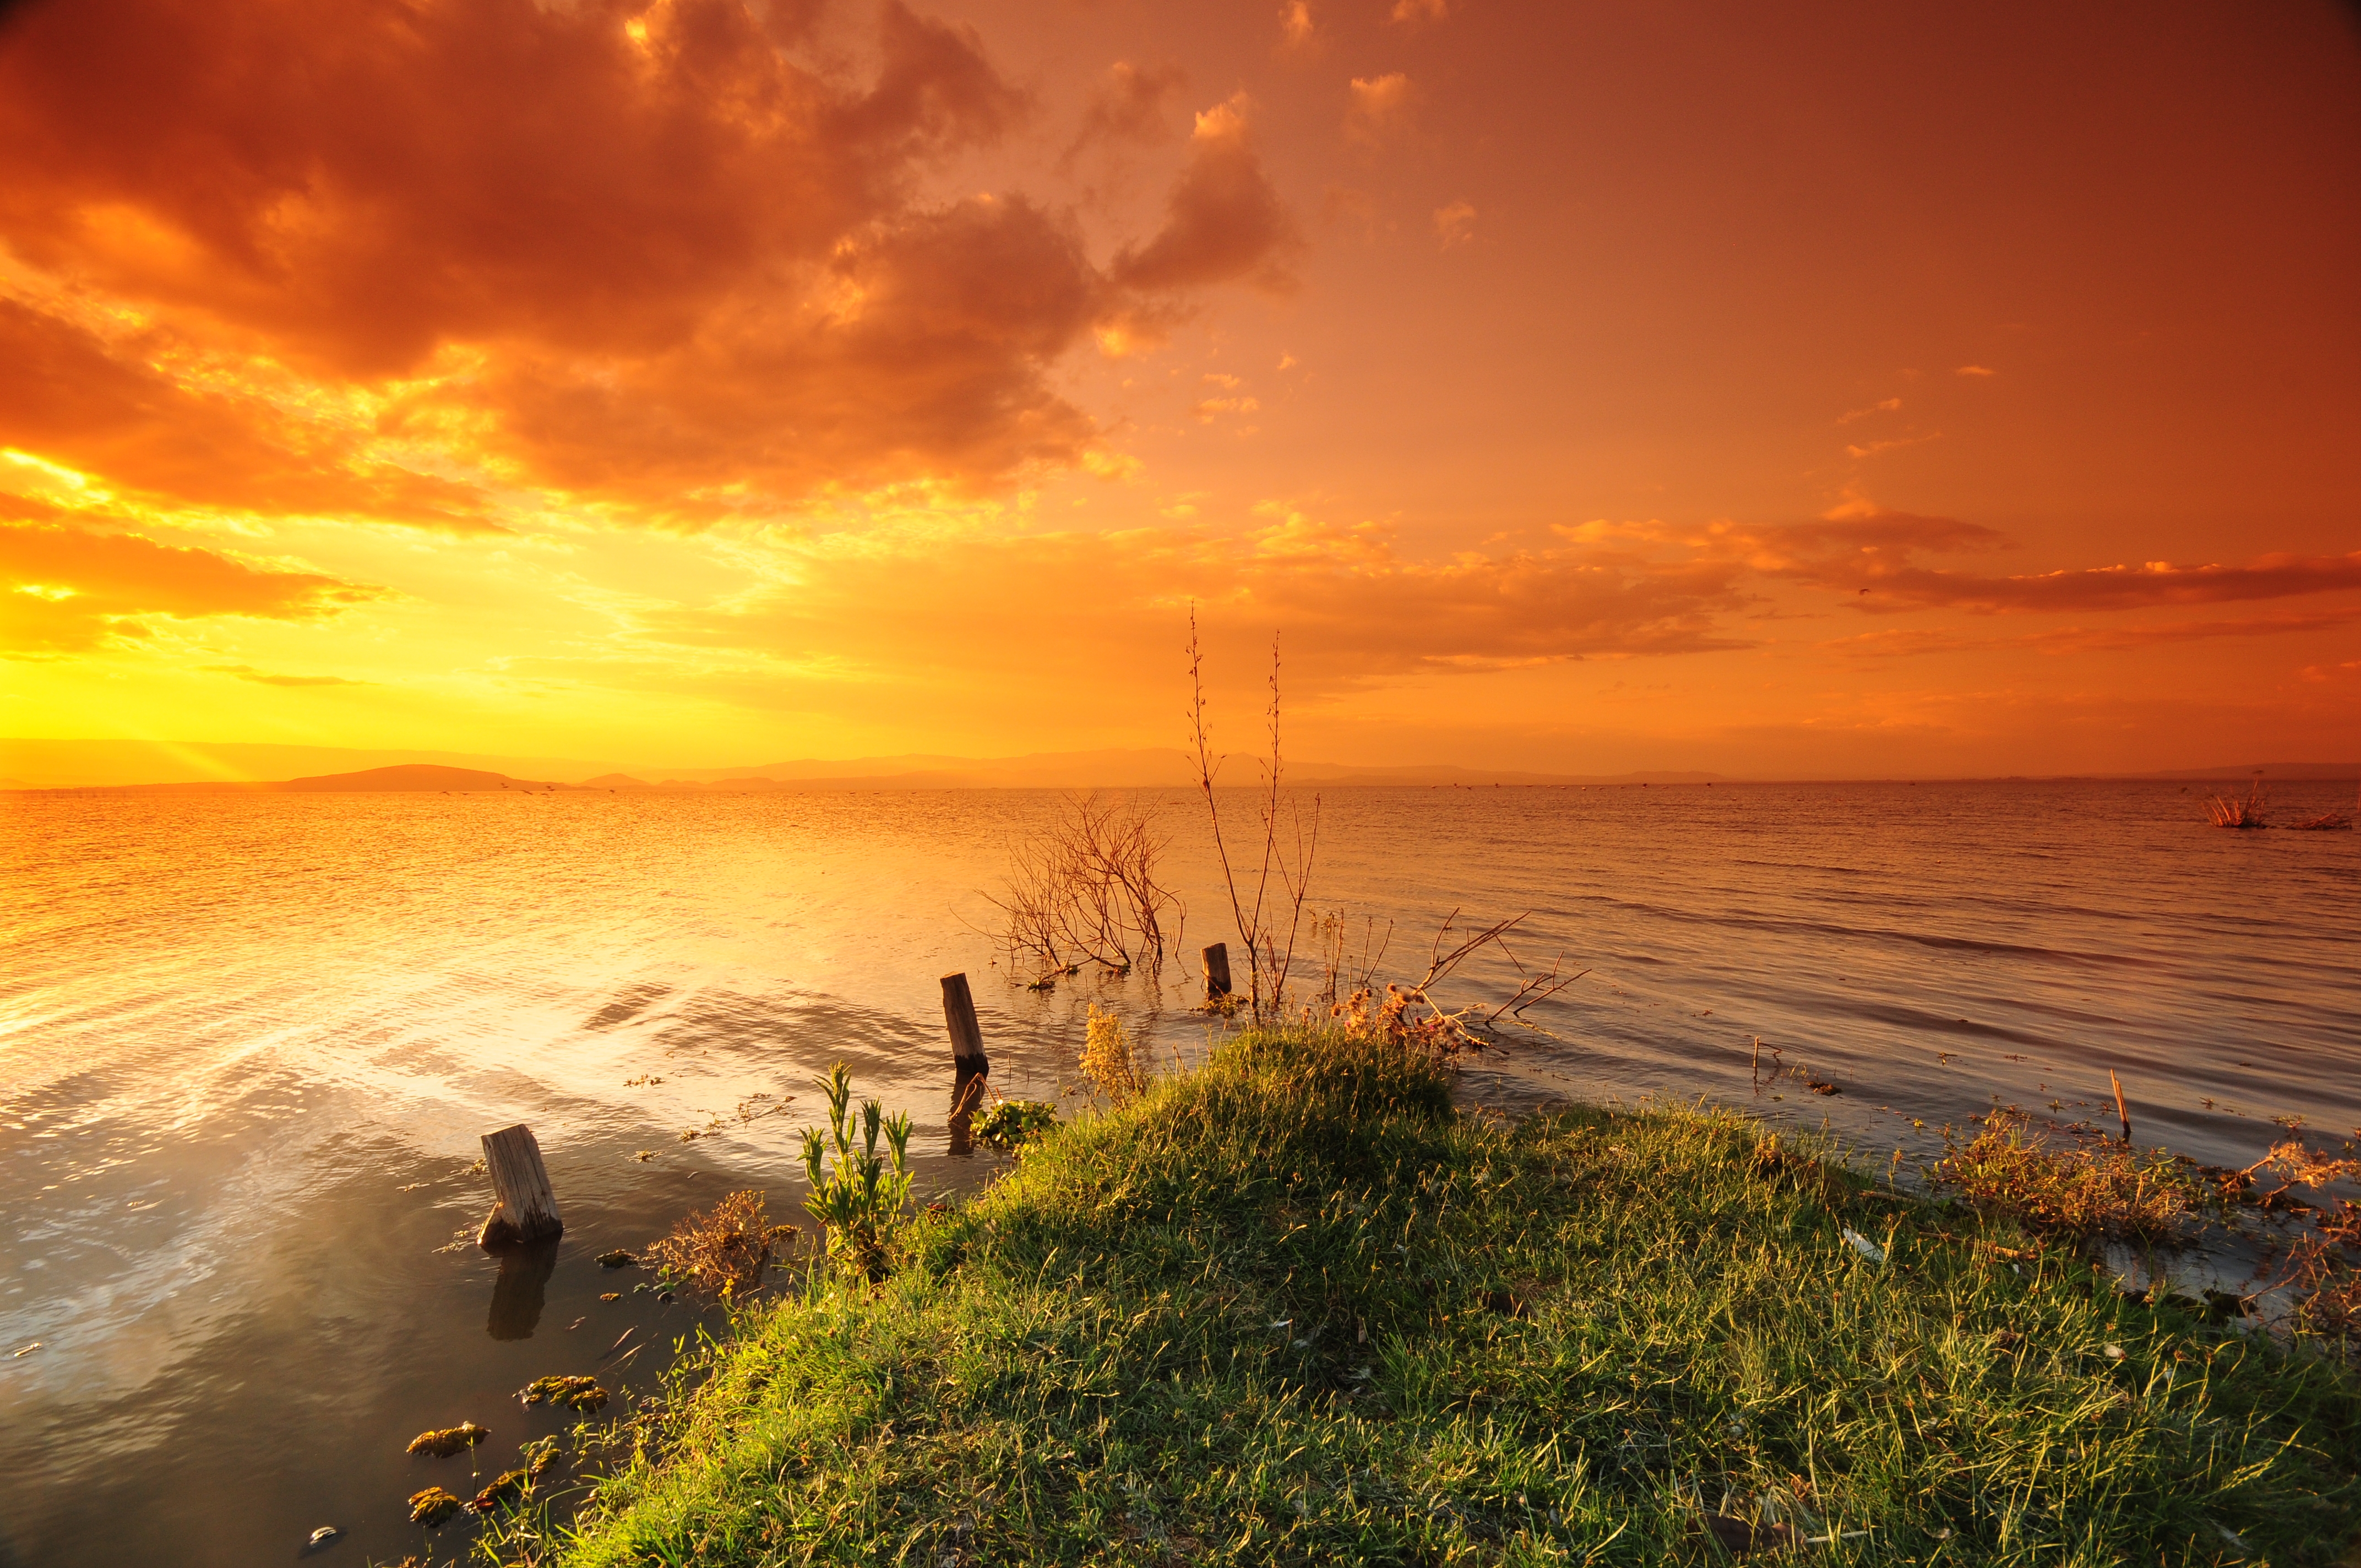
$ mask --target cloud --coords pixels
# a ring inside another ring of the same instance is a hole
[[[1279,12],[1280,36],[1284,46],[1294,49],[1302,49],[1312,45],[1315,36],[1315,23],[1308,0],[1286,0]]]
[[[1987,378],[1996,376],[1999,372],[1988,367],[1972,364],[1958,367],[1954,374],[1964,377],[1978,378]]]
[[[880,15],[878,74],[865,85],[826,79],[790,64],[741,4],[685,0],[640,12],[611,0],[559,8],[508,0],[365,0],[330,12],[292,0],[259,0],[227,10],[190,0],[83,0],[35,8],[0,46],[0,166],[9,241],[38,267],[72,269],[124,295],[192,305],[265,333],[280,347],[360,377],[416,369],[440,342],[521,336],[546,347],[611,354],[676,339],[717,302],[790,259],[819,259],[848,229],[896,211],[915,162],[995,137],[1022,104],[986,64],[972,33],[921,19],[891,0]]]
[[[1433,219],[1442,247],[1446,249],[1472,240],[1477,210],[1471,203],[1461,199],[1434,210]]]
[[[1939,432],[1932,432],[1926,434],[1872,440],[1863,443],[1849,444],[1846,448],[1848,455],[1858,460],[1887,451],[1907,447],[1941,438]]]
[[[1071,225],[1021,200],[977,198],[850,240],[828,269],[834,289],[821,299],[733,312],[717,331],[623,364],[589,365],[561,358],[515,358],[456,396],[423,402],[418,416],[434,419],[452,402],[478,397],[489,427],[483,440],[547,481],[570,489],[628,496],[654,506],[722,482],[782,493],[890,479],[912,471],[994,477],[1036,461],[1077,462],[1093,435],[1090,421],[1049,388],[1046,368],[1106,310],[1105,291]]]
[[[1945,608],[1980,613],[2125,610],[2152,607],[2260,600],[2361,588],[2361,551],[2333,556],[2263,555],[2243,565],[2180,565],[2167,561],[2003,576],[1936,569],[1917,564],[1916,554],[1988,551],[2006,542],[1994,529],[1957,520],[1850,507],[1813,522],[1754,529],[1723,523],[1686,536],[1695,547],[1741,557],[1760,573],[1850,592],[1859,609],[1878,612]]]
[[[77,326],[0,297],[0,447],[35,453],[59,466],[102,478],[105,488],[268,515],[343,516],[467,531],[495,530],[478,488],[372,457],[356,433],[291,420],[263,398],[187,389],[139,361],[136,340],[122,353]]]
[[[226,674],[249,682],[288,688],[369,685],[375,683],[334,676],[303,676],[265,673],[246,665],[215,665],[200,666],[206,672]]]
[[[2158,606],[2242,602],[2361,588],[2361,551],[2340,556],[2265,555],[2245,565],[2178,565],[2165,561],[1995,578],[1906,567],[1869,576],[1860,585],[1870,588],[1870,609],[1947,608],[1982,612],[2119,610]]]
[[[113,640],[153,635],[140,617],[183,619],[235,616],[310,621],[333,616],[347,607],[384,597],[384,590],[315,574],[245,562],[210,550],[164,545],[137,534],[103,532],[72,524],[0,522],[0,648],[21,652],[71,652],[95,649]]]
[[[1448,14],[1448,0],[1397,0],[1390,13],[1391,21],[1400,24],[1420,21],[1438,23],[1445,19]]]
[[[2165,644],[2227,638],[2253,638],[2339,629],[2361,621],[2361,609],[2303,614],[2095,628],[2070,627],[2008,637],[1977,637],[1949,630],[1925,629],[1871,631],[1819,643],[1821,649],[1850,656],[1881,658],[1949,652],[2022,650],[2055,655],[2140,650]]]
[[[1143,246],[1120,251],[1110,270],[1115,283],[1133,290],[1167,291],[1247,279],[1272,290],[1291,286],[1282,262],[1294,243],[1294,229],[1249,140],[1248,100],[1242,93],[1197,115],[1188,159],[1170,196],[1163,227]]]
[[[0,334],[0,358],[32,367],[0,387],[0,442],[123,489],[194,508],[489,527],[487,495],[558,489],[552,504],[667,499],[658,521],[788,503],[821,486],[913,480],[985,486],[1094,450],[1095,427],[1051,388],[1051,363],[1102,327],[1131,348],[1152,343],[1183,311],[1178,293],[1238,280],[1280,288],[1292,227],[1248,140],[1243,97],[1201,115],[1159,233],[1118,250],[1113,276],[1091,263],[1071,222],[1014,193],[942,202],[921,195],[951,156],[996,143],[1031,111],[970,30],[884,4],[865,73],[840,49],[803,49],[814,7],[724,0],[362,0],[334,11],[284,0],[219,9],[190,0],[82,0],[30,8],[0,38],[0,243],[21,265]],[[1085,115],[1090,135],[1149,137],[1178,72],[1122,63]]]
[[[1145,69],[1118,60],[1090,95],[1076,136],[1060,160],[1060,168],[1070,168],[1083,150],[1093,146],[1118,144],[1151,145],[1168,138],[1172,130],[1166,117],[1166,104],[1186,82],[1186,72],[1176,64]]]
[[[1721,615],[1748,602],[1739,565],[1726,561],[1653,561],[1620,547],[1562,547],[1424,559],[1404,555],[1382,523],[1335,524],[1284,506],[1271,506],[1252,532],[1223,537],[1181,523],[1104,533],[970,534],[914,539],[895,549],[823,540],[790,545],[769,585],[730,603],[639,612],[637,636],[727,660],[840,661],[846,679],[925,683],[958,674],[966,681],[1071,666],[1108,687],[1170,677],[1187,605],[1196,600],[1210,641],[1252,669],[1275,626],[1285,630],[1291,690],[1311,697],[1422,671],[1475,672],[1573,660],[1683,654],[1749,645],[1717,626]]]
[[[1415,88],[1405,72],[1394,72],[1370,79],[1352,78],[1348,86],[1349,104],[1344,128],[1346,138],[1374,147],[1383,142],[1390,133],[1405,123],[1415,101]]]
[[[1866,407],[1850,411],[1839,417],[1835,422],[1840,426],[1880,412],[1897,411],[1903,405],[1899,397],[1892,397],[1878,401]]]

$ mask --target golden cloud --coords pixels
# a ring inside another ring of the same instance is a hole
[[[323,575],[247,562],[211,550],[165,545],[137,534],[99,532],[74,523],[0,522],[0,650],[20,653],[59,653],[89,651],[115,640],[153,635],[142,618],[252,617],[285,620],[318,620],[385,595],[384,591]]]

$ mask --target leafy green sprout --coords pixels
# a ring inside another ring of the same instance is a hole
[[[812,1190],[805,1206],[826,1227],[830,1255],[857,1262],[874,1280],[885,1274],[885,1246],[907,1203],[913,1178],[907,1168],[906,1146],[913,1124],[906,1111],[887,1117],[875,1099],[862,1102],[857,1119],[852,1110],[850,1068],[840,1060],[822,1081],[830,1110],[827,1127],[805,1129],[803,1158]],[[891,1161],[877,1151],[882,1131]]]

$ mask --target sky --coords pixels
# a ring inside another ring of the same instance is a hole
[[[16,0],[0,10],[0,735],[393,748],[609,758],[679,767],[915,752],[980,756],[1183,743],[1192,611],[1217,747],[1257,743],[1275,645],[1289,750],[1334,762],[1828,777],[2120,771],[2361,755],[2361,25],[2336,5],[1938,7],[1323,0],[1190,5],[983,0]]]

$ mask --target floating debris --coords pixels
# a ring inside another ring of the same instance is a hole
[[[1815,1080],[1808,1080],[1807,1085],[1811,1092],[1825,1096],[1840,1095],[1843,1091],[1841,1087],[1832,1082]]]
[[[338,1527],[331,1526],[320,1527],[312,1532],[297,1554],[299,1558],[308,1557],[324,1550],[339,1538],[342,1533]]]
[[[610,1292],[600,1293],[598,1299],[604,1302],[611,1302],[620,1299],[620,1292]]]
[[[446,1457],[461,1453],[481,1442],[489,1435],[488,1430],[471,1421],[464,1421],[457,1426],[422,1432],[409,1443],[406,1452],[412,1454],[423,1453],[437,1457]]]
[[[433,1528],[437,1527],[465,1506],[460,1498],[439,1486],[431,1486],[411,1496],[409,1499],[411,1521]]]
[[[18,1358],[43,1348],[45,1343],[37,1341],[27,1344],[12,1353],[12,1359]]]
[[[634,1255],[627,1250],[618,1248],[598,1255],[597,1261],[601,1267],[617,1268],[634,1266],[638,1261]]]
[[[650,1075],[643,1076],[625,1080],[625,1087],[651,1086],[661,1085],[664,1080],[661,1076]]]
[[[558,1456],[558,1440],[555,1435],[543,1437],[525,1446],[522,1452],[526,1461],[525,1468],[529,1476],[537,1479],[555,1464]]]
[[[503,1473],[477,1495],[468,1505],[478,1513],[488,1514],[495,1510],[501,1503],[522,1497],[530,1487],[531,1475],[525,1468],[519,1468]]]
[[[611,1396],[590,1376],[551,1376],[537,1379],[520,1391],[519,1398],[525,1406],[545,1402],[565,1407],[581,1413],[596,1412],[607,1403]]]
[[[652,1161],[656,1156],[657,1150],[643,1150],[636,1151],[633,1157],[638,1161],[642,1163]]]

